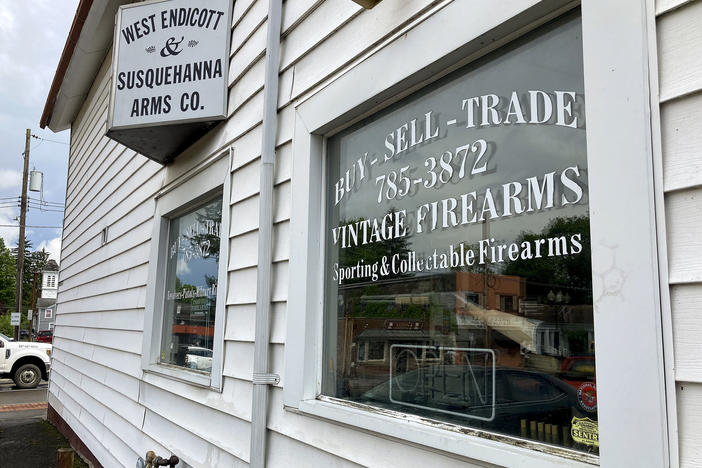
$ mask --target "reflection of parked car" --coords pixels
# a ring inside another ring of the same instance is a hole
[[[185,361],[187,367],[198,370],[210,372],[212,367],[212,350],[202,347],[188,346]]]
[[[52,343],[53,337],[53,331],[49,330],[45,330],[43,331],[39,331],[36,336],[36,342],[47,343]]]
[[[572,356],[565,359],[561,366],[561,372],[558,374],[560,379],[577,389],[585,382],[596,382],[595,373],[595,357],[591,355],[585,355],[583,356]]]
[[[576,389],[549,374],[519,369],[499,368],[494,371],[494,398],[493,400],[492,370],[460,365],[437,365],[413,370],[393,378],[364,393],[361,397],[361,401],[399,411],[406,411],[409,405],[420,416],[493,429],[503,433],[519,435],[521,419],[543,421],[560,425],[569,425],[572,417],[583,415],[578,403]],[[390,384],[392,384],[392,402],[390,398]]]

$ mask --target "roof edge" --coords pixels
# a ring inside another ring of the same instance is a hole
[[[44,129],[47,125],[53,112],[57,96],[62,85],[67,70],[84,25],[93,3],[93,0],[80,0],[72,23],[71,28],[62,52],[44,107],[40,121],[40,128]]]

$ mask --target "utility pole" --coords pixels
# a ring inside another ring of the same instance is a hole
[[[19,312],[21,317],[23,271],[25,242],[25,230],[27,202],[27,193],[28,173],[30,146],[31,130],[27,128],[24,156],[24,162],[21,199],[20,219],[18,244],[17,267],[16,302],[16,312]],[[15,341],[19,341],[19,326],[15,326]]]

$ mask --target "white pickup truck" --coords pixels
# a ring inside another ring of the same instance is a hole
[[[37,386],[42,379],[47,380],[50,367],[51,345],[46,343],[24,342],[15,342],[10,338],[0,333],[0,378],[12,378],[18,388],[33,388]]]

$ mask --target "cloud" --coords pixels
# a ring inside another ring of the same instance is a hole
[[[37,246],[36,250],[40,250],[44,249],[48,252],[50,256],[49,258],[54,259],[58,264],[60,260],[60,254],[62,238],[60,236],[47,240],[43,241]]]
[[[0,236],[4,241],[6,247],[10,248],[15,246],[19,237],[19,230],[18,223],[15,219],[16,213],[14,209],[10,208],[0,208]],[[18,227],[10,227],[6,225],[13,225]]]
[[[191,272],[191,270],[187,262],[182,258],[178,258],[176,270],[178,275],[182,275],[187,274]]]
[[[16,188],[21,189],[22,174],[18,171],[9,169],[0,169],[0,189],[11,189]]]

